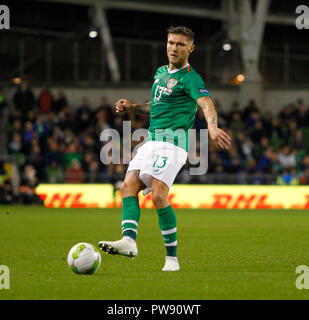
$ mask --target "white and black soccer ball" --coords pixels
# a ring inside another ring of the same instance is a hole
[[[69,252],[67,259],[68,264],[72,271],[78,274],[92,274],[96,272],[99,268],[101,264],[101,255],[97,247],[91,244],[85,242],[81,242],[73,246]]]

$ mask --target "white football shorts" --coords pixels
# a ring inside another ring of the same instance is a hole
[[[144,194],[150,193],[151,189],[152,178],[155,178],[165,183],[170,189],[178,173],[186,162],[188,154],[185,150],[171,143],[159,141],[148,141],[138,149],[136,154],[129,164],[127,172],[135,170],[140,170],[139,178],[148,188],[144,190]]]

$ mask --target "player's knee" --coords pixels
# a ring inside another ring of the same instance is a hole
[[[121,194],[123,194],[127,191],[128,187],[126,182],[124,181],[121,186],[120,189]]]
[[[121,186],[120,189],[120,191],[123,196],[127,196],[127,193],[129,193],[131,188],[130,189],[130,184],[126,181],[124,181]]]
[[[120,188],[120,191],[122,195],[122,197],[134,196],[138,196],[137,195],[140,190],[139,185],[136,183],[132,183],[132,181],[126,179],[122,184]]]
[[[157,192],[152,192],[152,199],[155,206],[158,209],[164,208],[168,206],[168,197],[160,192],[156,191]]]

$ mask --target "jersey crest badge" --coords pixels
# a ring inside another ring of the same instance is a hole
[[[170,79],[167,83],[167,88],[170,89],[171,89],[177,85],[178,81],[177,80],[172,78],[173,79]]]

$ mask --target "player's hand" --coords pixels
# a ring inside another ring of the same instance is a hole
[[[208,128],[210,137],[213,141],[217,142],[220,147],[227,150],[230,148],[232,141],[231,137],[224,131],[223,130],[216,127],[210,127]]]
[[[119,100],[115,103],[116,114],[117,113],[122,112],[126,112],[130,111],[133,106],[133,103],[130,101],[126,99],[121,99]]]

